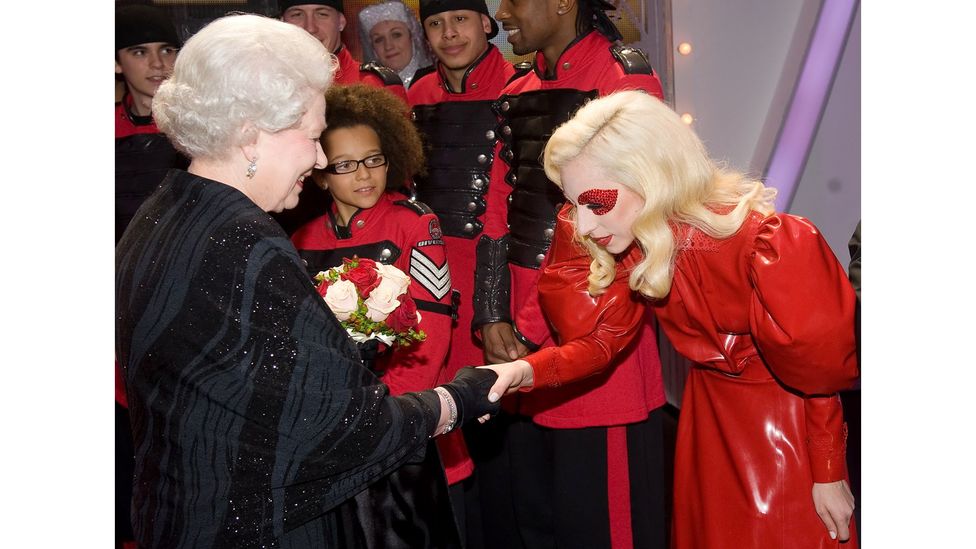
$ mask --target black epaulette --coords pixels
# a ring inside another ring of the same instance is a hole
[[[644,52],[639,48],[628,46],[618,45],[610,46],[610,50],[614,57],[622,64],[625,74],[653,74],[652,68]]]
[[[415,212],[419,216],[427,214],[432,214],[434,213],[432,209],[422,202],[406,199],[408,200],[398,200],[394,202],[394,204],[407,208]]]
[[[519,78],[525,75],[533,69],[533,63],[529,61],[525,61],[518,63],[514,63],[513,66],[515,69],[515,73],[506,83],[506,85]]]
[[[403,83],[398,74],[398,73],[389,68],[379,64],[374,61],[362,63],[360,66],[360,72],[369,72],[378,76],[382,81],[384,86],[399,85],[403,86]]]
[[[429,74],[434,73],[437,65],[433,64],[428,66],[420,68],[415,72],[413,76],[411,81],[411,85],[416,84],[420,79]]]

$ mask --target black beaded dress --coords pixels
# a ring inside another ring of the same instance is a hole
[[[136,458],[132,510],[135,535],[141,547],[245,548],[250,547],[456,547],[457,534],[442,477],[419,482],[426,493],[390,496],[387,489],[403,470],[410,470],[407,481],[416,480],[417,463],[430,465],[438,454],[425,451],[440,410],[437,398],[424,393],[395,397],[359,362],[358,351],[314,288],[299,257],[284,231],[271,217],[235,188],[174,169],[136,214],[116,249],[116,354],[125,371]],[[375,521],[363,520],[363,505],[384,506],[393,498],[399,508],[382,516],[371,506]]]

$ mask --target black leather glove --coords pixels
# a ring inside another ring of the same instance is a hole
[[[493,403],[489,402],[487,397],[492,386],[499,376],[491,369],[477,368],[468,366],[459,370],[454,379],[449,383],[442,385],[453,397],[457,407],[458,418],[455,428],[471,420],[487,414],[495,415],[500,410],[500,401]]]

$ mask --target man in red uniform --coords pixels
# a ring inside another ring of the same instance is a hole
[[[664,437],[664,397],[655,331],[646,315],[633,344],[624,349],[607,367],[572,383],[547,385],[506,402],[509,413],[493,420],[497,447],[493,453],[477,447],[479,479],[512,492],[481,490],[487,545],[511,547],[666,547],[668,494]],[[480,329],[488,362],[507,362],[553,343],[554,337],[538,305],[539,269],[543,264],[556,227],[556,215],[564,200],[559,188],[546,178],[540,158],[550,134],[586,101],[622,89],[640,89],[661,99],[661,86],[642,51],[616,44],[622,36],[604,12],[614,7],[602,0],[539,0],[532,2],[502,0],[496,13],[516,54],[536,54],[531,71],[508,84],[494,106],[500,119],[491,182],[489,190],[485,226],[477,246],[476,291],[474,298],[474,326]],[[503,528],[506,521],[513,521],[517,528]]]
[[[301,27],[317,39],[336,56],[337,66],[334,83],[338,85],[361,83],[386,89],[407,103],[407,96],[402,81],[396,72],[375,62],[363,63],[355,59],[342,42],[341,34],[347,23],[344,13],[343,0],[284,0],[278,3],[281,10],[280,20]],[[301,191],[298,207],[272,215],[289,235],[307,222],[323,214],[331,197],[316,185],[308,185]]]
[[[151,6],[134,5],[119,8],[116,13],[116,35],[115,74],[125,82],[125,90],[122,100],[116,104],[115,135],[117,139],[140,133],[159,133],[152,119],[151,110],[152,99],[159,85],[171,74],[181,42],[173,24],[163,10]]]
[[[455,287],[461,296],[458,312],[458,327],[453,336],[444,376],[448,380],[462,367],[482,362],[482,351],[471,330],[473,317],[472,298],[474,292],[475,246],[484,226],[488,188],[504,182],[490,179],[497,118],[491,106],[516,70],[488,40],[498,33],[497,23],[491,18],[484,0],[420,0],[420,13],[425,34],[437,58],[435,65],[418,72],[408,92],[413,117],[427,144],[428,175],[416,178],[416,198],[429,206],[440,219]],[[479,547],[480,519],[473,482],[460,483],[471,475],[474,467],[460,430],[436,439],[444,461],[461,533],[468,533],[468,547]]]

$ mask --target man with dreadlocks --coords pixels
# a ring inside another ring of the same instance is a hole
[[[564,378],[556,369],[535,381],[534,390],[505,398],[506,413],[468,434],[480,478],[487,547],[665,548],[669,522],[663,406],[665,402],[655,335],[649,316],[636,301],[626,320],[628,334],[636,334],[633,343],[618,350],[608,366]],[[603,0],[502,0],[494,16],[507,32],[515,55],[536,54],[531,69],[505,87],[493,108],[500,119],[484,231],[477,244],[474,326],[480,330],[487,362],[502,364],[560,341],[551,331],[538,305],[538,279],[550,245],[563,195],[546,177],[540,159],[550,134],[588,100],[624,89],[635,89],[662,98],[661,84],[640,50],[620,45],[621,35],[604,11],[615,7]]]

